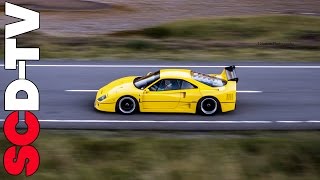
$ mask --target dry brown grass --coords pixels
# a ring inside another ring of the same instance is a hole
[[[157,25],[168,22],[184,19],[204,17],[232,16],[266,14],[290,14],[313,13],[320,14],[320,1],[314,0],[301,1],[299,0],[285,0],[281,1],[273,0],[269,1],[259,0],[255,1],[243,0],[217,0],[219,1],[206,0],[199,1],[187,0],[98,0],[112,6],[112,7],[97,11],[84,11],[82,10],[94,8],[97,4],[80,3],[80,0],[70,0],[66,1],[62,0],[51,1],[33,0],[13,0],[10,2],[17,2],[21,4],[28,4],[35,7],[40,6],[45,6],[47,11],[41,14],[41,31],[49,34],[71,36],[102,34],[127,30],[139,29]],[[9,19],[0,16],[0,24],[8,23]],[[72,7],[74,9],[80,8],[81,11],[71,11]],[[53,11],[48,12],[51,6]]]
[[[257,16],[252,17],[209,19],[202,19],[187,21],[180,21],[150,28],[107,35],[101,35],[89,37],[68,37],[50,36],[40,33],[29,33],[25,35],[19,36],[20,46],[27,47],[41,47],[41,57],[59,59],[59,58],[86,59],[157,59],[180,60],[231,60],[262,60],[267,61],[271,60],[278,61],[319,61],[320,18],[305,16]],[[4,44],[0,42],[0,54],[4,54],[1,50]]]

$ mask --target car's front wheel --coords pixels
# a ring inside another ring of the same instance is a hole
[[[117,108],[117,111],[123,114],[128,114],[126,115],[132,114],[136,112],[138,108],[138,105],[136,101],[133,97],[127,96],[123,97],[122,97],[118,100],[116,108]]]
[[[212,97],[205,97],[201,99],[200,100],[198,103],[197,109],[200,114],[205,115],[212,115],[216,113],[218,111],[219,107],[219,103],[217,99]]]

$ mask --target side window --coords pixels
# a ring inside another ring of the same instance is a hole
[[[186,81],[182,80],[181,89],[195,89],[198,88],[194,85]]]
[[[164,79],[162,80],[161,80],[149,88],[151,92],[152,91],[162,91],[175,90],[179,90],[181,86],[181,80],[173,79]]]
[[[164,82],[165,81],[161,80],[159,81],[149,88],[150,91],[158,91],[159,87],[160,87],[164,86],[162,85]]]

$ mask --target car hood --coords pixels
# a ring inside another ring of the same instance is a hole
[[[139,76],[130,76],[128,77],[124,77],[113,81],[99,89],[97,96],[98,95],[102,95],[106,94],[117,93],[119,91],[128,89],[134,87],[133,80],[137,77]]]

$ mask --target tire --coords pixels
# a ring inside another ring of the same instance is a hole
[[[217,112],[218,112],[220,105],[219,101],[216,98],[212,97],[205,97],[201,99],[200,99],[197,106],[197,111],[199,114],[208,116],[213,115]]]
[[[128,115],[133,114],[137,111],[139,105],[138,104],[135,98],[134,98],[130,96],[123,96],[125,97],[121,97],[117,102],[116,107],[116,111],[122,114],[124,114]]]

